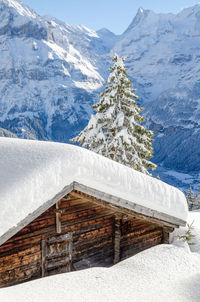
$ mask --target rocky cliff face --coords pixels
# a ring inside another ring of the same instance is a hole
[[[155,155],[154,160],[160,167],[157,173],[167,181],[185,188],[196,177],[200,168],[199,140],[200,134],[200,54],[200,5],[185,9],[178,14],[156,14],[152,11],[140,9],[128,28],[121,36],[117,36],[105,29],[95,32],[83,26],[72,26],[50,16],[41,17],[19,1],[11,0],[0,0],[0,127],[11,131],[19,137],[37,139],[61,141],[66,142],[80,131],[86,124],[92,112],[92,104],[97,101],[97,95],[103,87],[111,60],[114,53],[125,56],[129,74],[138,90],[140,101],[145,108],[146,125],[155,131]],[[175,173],[171,170],[187,173]]]
[[[0,137],[6,137],[17,138],[17,136],[13,133],[5,129],[1,128],[0,129]]]
[[[8,0],[0,0],[0,94],[1,98],[0,107],[0,126],[14,132],[20,137],[38,139],[51,139],[59,141],[66,141],[85,126],[89,118],[92,111],[91,106],[96,100],[96,91],[103,86],[103,76],[98,72],[100,68],[106,70],[104,60],[101,60],[99,53],[103,54],[109,50],[108,46],[103,43],[102,39],[97,33],[82,26],[72,26],[48,16],[42,18],[20,2]]]

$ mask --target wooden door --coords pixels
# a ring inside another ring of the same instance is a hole
[[[72,270],[72,233],[66,233],[68,234],[54,236],[46,239],[43,239],[41,244],[42,250],[42,277],[57,274],[57,273],[68,272]]]

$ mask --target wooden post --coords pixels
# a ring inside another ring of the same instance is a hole
[[[61,212],[59,210],[59,202],[57,202],[56,205],[56,231],[57,233],[61,233],[62,229],[61,224]]]
[[[73,249],[72,240],[73,233],[71,233],[73,232],[69,233],[70,237],[69,242],[69,260],[70,262],[69,271],[72,271],[73,267],[72,262]]]
[[[47,247],[46,240],[44,239],[42,239],[41,245],[42,253],[41,258],[42,264],[41,262],[42,272],[42,277],[45,277],[46,269],[46,263]]]
[[[116,215],[115,218],[115,232],[114,237],[115,235],[114,240],[114,264],[118,263],[120,260],[120,249],[121,233],[121,217]]]
[[[163,238],[162,243],[167,244],[171,243],[170,242],[169,237],[169,231],[167,231],[164,227],[163,229]]]

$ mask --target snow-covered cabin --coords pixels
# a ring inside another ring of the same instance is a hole
[[[97,266],[109,266],[152,246],[169,242],[169,235],[174,229],[184,225],[187,217],[187,203],[184,195],[181,191],[154,178],[141,173],[85,149],[67,144],[33,141],[8,138],[0,138],[0,287],[6,286],[33,279],[57,273]]]

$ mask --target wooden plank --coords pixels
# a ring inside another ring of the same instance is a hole
[[[69,265],[70,262],[69,257],[65,257],[64,259],[58,261],[48,262],[46,267],[46,271],[51,270],[59,269],[60,266],[65,266]]]
[[[170,238],[169,234],[170,235],[168,231],[164,228],[163,229],[163,238],[162,243],[167,244],[171,243],[170,242],[169,238]]]
[[[121,247],[132,245],[135,245],[137,243],[142,243],[145,247],[145,244],[149,241],[150,241],[159,236],[162,240],[163,237],[162,232],[161,230],[155,230],[150,233],[139,236],[135,236],[133,232],[133,235],[126,238],[123,237],[121,241]]]
[[[39,259],[40,261],[41,254],[39,246],[37,246],[33,248],[30,248],[21,252],[8,255],[4,257],[0,258],[0,272],[5,270],[24,265],[24,264],[29,262],[33,260]]]
[[[29,280],[33,278],[39,278],[41,273],[40,268],[40,263],[38,262],[32,262],[31,264],[25,265],[21,267],[15,268],[13,270],[9,270],[0,274],[0,288],[12,285],[14,285],[29,279]]]
[[[116,215],[115,218],[115,228],[114,233],[115,231],[114,236],[115,236],[114,239],[114,259],[113,263],[115,264],[119,262],[120,260],[120,250],[121,234],[121,217],[120,217]]]
[[[57,202],[56,205],[56,211],[57,209],[56,214],[56,231],[57,233],[61,233],[62,232],[61,219],[61,212],[59,211],[60,203],[61,202]]]
[[[41,243],[42,238],[49,237],[51,236],[49,235],[55,236],[55,217],[54,219],[54,223],[53,225],[49,227],[45,227],[45,228],[41,226],[41,229],[33,232],[34,233],[26,233],[20,236],[16,235],[5,244],[0,247],[0,257],[1,257],[5,255],[10,252],[9,251],[13,253],[21,250],[22,249],[28,248],[33,244]],[[111,218],[111,215],[100,215],[100,213],[98,213],[98,214],[90,216],[86,219],[84,214],[82,218],[75,219],[72,221],[67,221],[62,223],[63,225],[63,232],[77,231],[75,232],[77,233],[86,232],[88,229],[93,228],[99,228],[102,224],[106,223],[106,225]],[[32,228],[32,224],[31,223],[31,227],[30,230]],[[26,228],[27,230],[28,232],[28,228]]]
[[[73,233],[71,233],[73,232],[69,233],[70,238],[69,245],[69,271],[72,271],[73,269],[73,259],[72,261],[73,255]]]
[[[25,265],[27,265],[37,261],[40,262],[41,256],[40,252],[37,252],[37,253],[30,255],[23,256],[22,258],[18,257],[11,257],[10,261],[5,261],[2,265],[1,263],[0,269],[0,273],[9,270],[11,271],[16,268],[21,268]]]
[[[99,205],[95,203],[90,201],[91,202],[86,201],[83,199],[82,198],[82,202],[77,204],[73,204],[69,207],[63,207],[63,202],[61,205],[60,209],[62,213],[62,215],[76,213],[87,210],[96,209],[103,209],[104,207]]]
[[[63,234],[59,236],[53,236],[49,238],[45,241],[47,241],[47,244],[59,243],[65,241],[69,241],[71,240],[71,236],[68,232],[67,234]]]
[[[62,223],[63,227],[63,230],[67,230],[72,231],[80,227],[85,227],[90,225],[93,224],[97,223],[101,221],[103,222],[105,218],[108,218],[113,216],[109,213],[111,212],[107,212],[100,214],[99,212],[98,216],[96,213],[89,215],[84,215],[82,214],[83,217],[77,217],[77,219],[69,220],[67,220]]]
[[[46,264],[47,248],[46,239],[42,239],[41,246],[42,255],[41,260],[42,264],[41,262],[42,272],[42,277],[45,277],[46,271]]]

